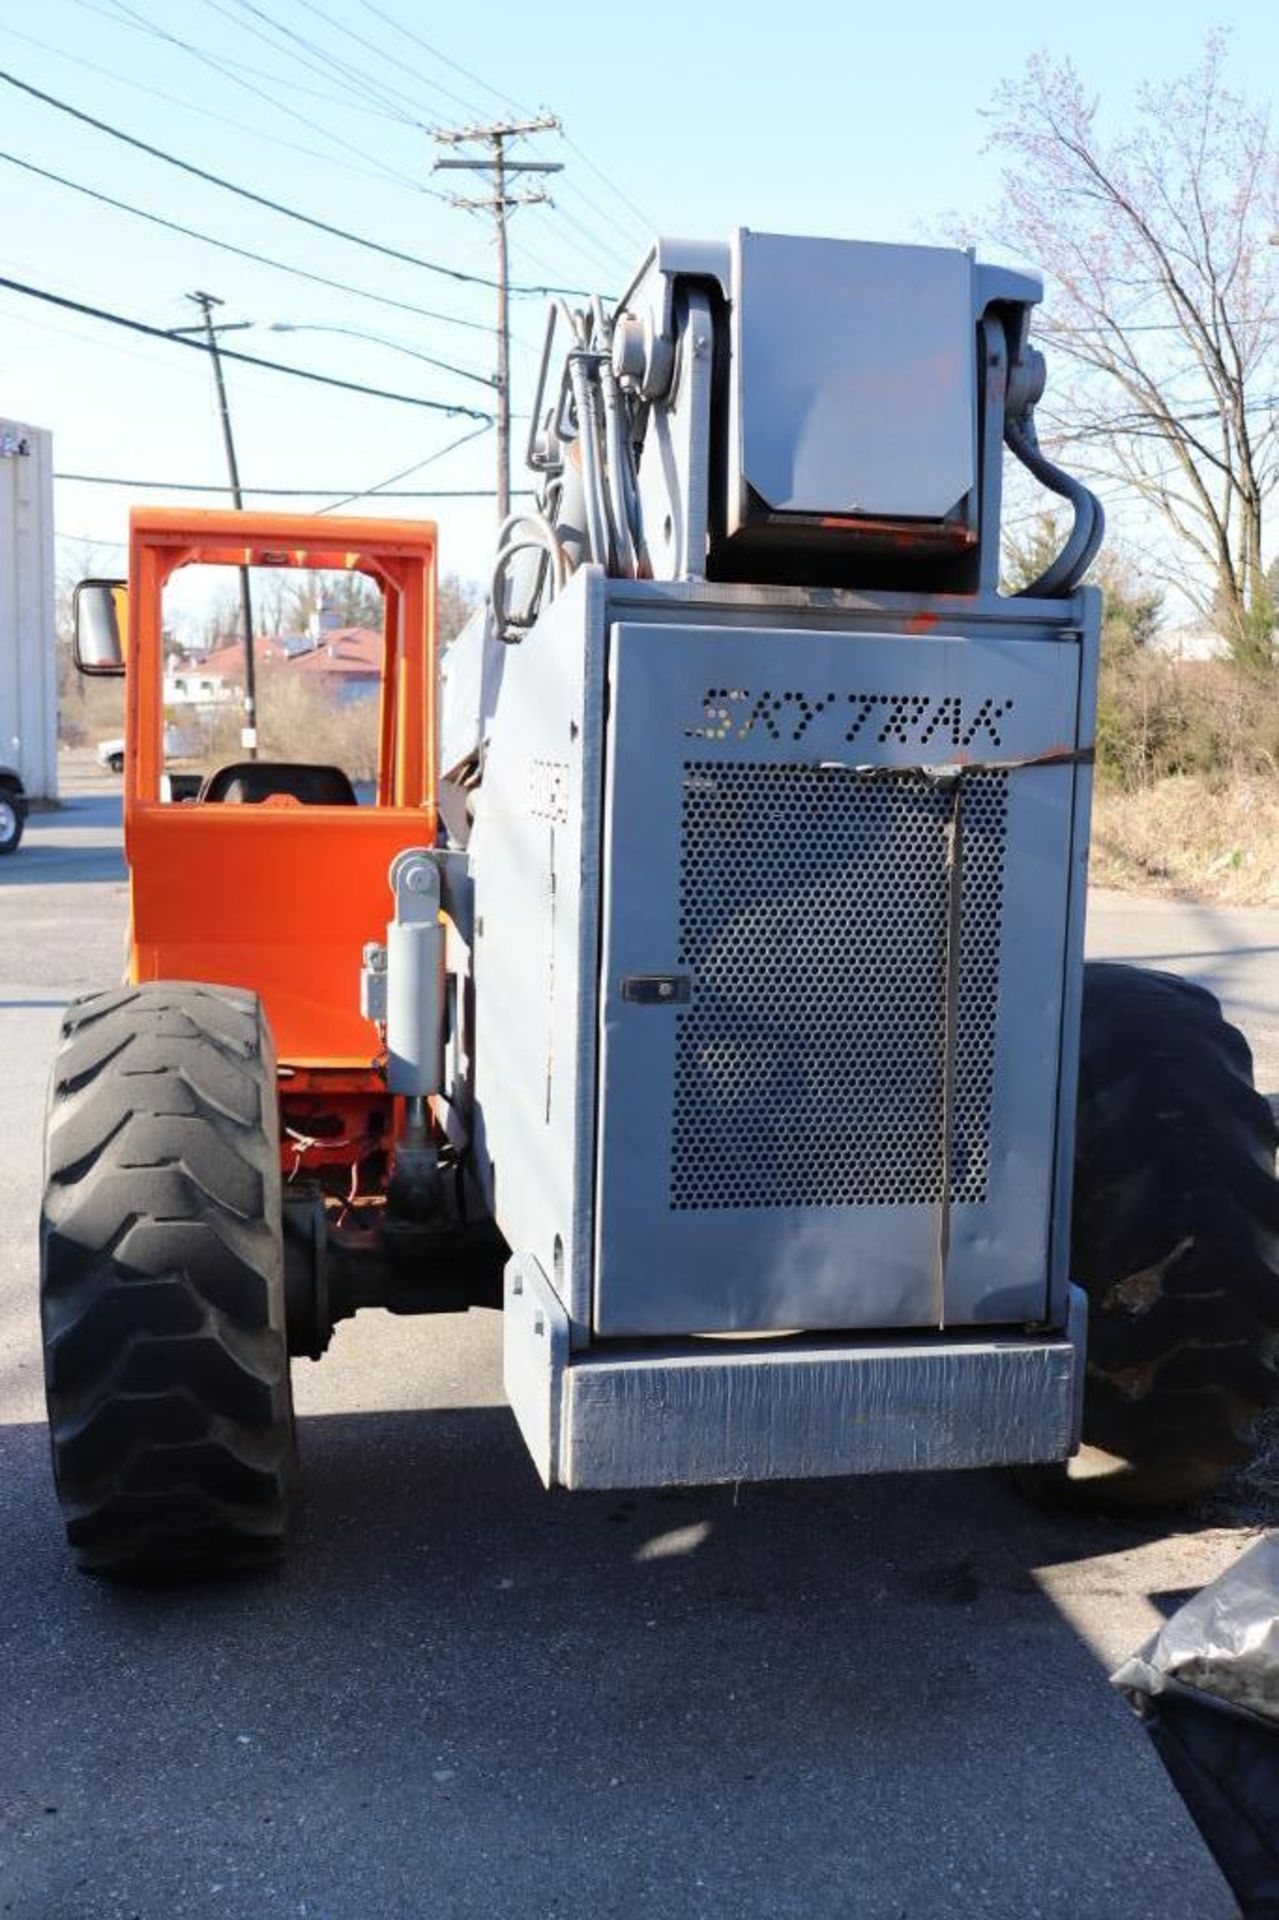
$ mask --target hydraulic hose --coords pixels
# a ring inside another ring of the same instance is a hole
[[[578,348],[569,351],[568,369],[577,417],[587,536],[591,559],[609,569],[611,562],[608,508],[601,469],[599,420],[592,377],[595,356],[588,350]]]
[[[1061,552],[1037,578],[1021,589],[1016,597],[1065,597],[1075,590],[1099,549],[1104,533],[1104,512],[1100,500],[1083,484],[1050,461],[1039,447],[1030,414],[1005,421],[1004,437],[1008,447],[1039,483],[1071,504],[1075,516],[1071,532]]]
[[[638,570],[626,477],[629,460],[622,403],[616,377],[609,358],[600,360],[598,375],[603,400],[607,441],[607,459],[610,514],[615,539],[618,569],[625,577],[635,577]]]
[[[542,545],[550,556],[554,594],[560,592],[567,581],[568,563],[563,546],[554,527],[539,508],[511,514],[501,526],[498,537],[499,551],[512,542],[519,546],[529,542]]]

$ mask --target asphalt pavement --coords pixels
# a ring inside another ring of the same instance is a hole
[[[305,1489],[292,1558],[276,1574],[195,1590],[119,1589],[73,1572],[63,1551],[42,1421],[34,1246],[45,1082],[61,1007],[73,993],[118,979],[125,907],[117,794],[88,792],[30,824],[28,845],[0,867],[0,1118],[10,1171],[0,1241],[0,1911],[25,1920],[178,1920],[178,1916],[328,1920],[732,1916],[737,1919],[1226,1920],[1234,1905],[1138,1726],[1105,1676],[1184,1597],[1234,1558],[1256,1529],[1222,1506],[1170,1528],[1040,1515],[995,1474],[916,1477],[645,1496],[546,1496],[502,1400],[497,1315],[416,1321],[369,1313],[341,1329],[324,1363],[295,1365]],[[1095,950],[1137,954],[1209,981],[1255,1041],[1263,1076],[1279,1089],[1279,913],[1220,914],[1105,896],[1092,922]]]

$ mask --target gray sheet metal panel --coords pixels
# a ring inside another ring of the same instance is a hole
[[[736,530],[747,483],[776,511],[939,519],[952,513],[975,485],[974,261],[960,249],[798,238],[740,231],[734,240],[733,364],[729,533]]]
[[[614,1356],[604,1352],[573,1362],[564,1373],[556,1478],[572,1490],[680,1485],[1040,1463],[1066,1458],[1072,1444],[1073,1402],[1083,1357],[1065,1338],[1043,1341],[990,1338],[909,1342],[796,1342],[755,1350],[707,1346],[699,1353],[636,1352]]]
[[[441,657],[438,675],[438,771],[443,775],[450,773],[477,750],[483,737],[483,660],[488,622],[485,609],[477,609]]]
[[[511,649],[500,640],[487,600],[469,618],[454,641],[445,649],[439,668],[438,769],[442,776],[451,773],[478,750],[487,736],[500,691],[501,679]]]
[[[589,1321],[596,1025],[599,805],[605,700],[603,685],[604,576],[597,567],[581,570],[523,643],[507,649],[501,698],[491,733],[481,801],[470,846],[476,928],[475,1154],[479,1180],[508,1243],[537,1260],[559,1290],[580,1340]]]
[[[686,1344],[680,1348],[570,1352],[568,1318],[535,1260],[517,1256],[507,1265],[503,1329],[503,1374],[507,1396],[543,1483],[576,1489],[637,1487],[1043,1462],[1064,1458],[1076,1446],[1083,1385],[1084,1320],[1077,1288],[1065,1337],[941,1337]]]
[[[976,639],[1054,641],[1063,633],[1077,634],[1086,616],[1085,588],[1067,600],[1008,598],[993,590],[943,595],[695,581],[610,580],[608,620],[652,623],[690,621],[720,625],[844,632],[895,633],[907,640],[939,630]]]
[[[1070,885],[1064,957],[1057,1138],[1051,1247],[1049,1314],[1051,1324],[1061,1324],[1066,1310],[1069,1270],[1080,1029],[1084,960],[1093,768],[1084,764],[1077,772],[1071,828]],[[1094,749],[1102,603],[1101,589],[1087,586],[1081,592],[1079,727],[1078,745],[1083,749]]]
[[[931,699],[1012,700],[997,747],[972,744],[971,757],[1042,752],[1074,741],[1078,649],[1068,641],[990,644],[969,639],[728,630],[664,624],[613,628],[602,1003],[602,1078],[595,1315],[597,1329],[613,1334],[928,1324],[935,1316],[932,1282],[938,1222],[936,1206],[747,1206],[675,1211],[670,1204],[670,1148],[679,1011],[624,1002],[619,987],[625,974],[680,972],[679,861],[684,760],[789,764],[835,758],[906,766],[947,757],[943,740],[926,753],[916,739],[844,744],[842,721],[826,736],[815,722],[798,743],[747,723],[762,689],[887,693],[927,689]],[[995,1056],[988,1204],[954,1208],[946,1306],[948,1324],[1028,1320],[1044,1316],[1072,771],[1055,767],[1009,777],[1003,916],[1005,932]],[[707,740],[723,710],[732,713],[727,738]]]
[[[527,1255],[509,1260],[504,1275],[503,1347],[503,1382],[506,1395],[544,1486],[555,1485],[561,1442],[560,1428],[564,1377],[569,1361],[569,1323],[562,1304],[534,1259]]]
[[[653,410],[648,430],[652,457],[640,463],[637,488],[652,569],[656,578],[674,580],[704,577],[710,492],[711,414],[714,333],[708,298],[703,291],[692,287],[686,294],[687,312],[679,337],[679,358],[673,391],[664,405]]]
[[[716,283],[726,300],[732,296],[732,252],[728,243],[692,240],[677,236],[658,238],[617,303],[616,312],[640,315],[647,308],[655,312],[661,331],[669,335],[673,317],[673,303],[676,280],[689,278]]]

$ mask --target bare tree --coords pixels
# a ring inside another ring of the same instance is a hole
[[[237,643],[240,638],[240,602],[238,594],[231,587],[223,586],[216,592],[199,626],[199,641],[202,648],[211,651]]]
[[[281,615],[277,622],[277,630],[285,627],[297,631],[306,631],[313,618],[323,609],[332,615],[337,625],[344,627],[368,627],[380,631],[382,624],[382,594],[374,582],[365,575],[352,571],[317,572],[292,573],[282,576]]]
[[[1217,624],[1236,658],[1251,664],[1274,662],[1274,605],[1263,560],[1264,509],[1279,479],[1279,164],[1265,115],[1226,86],[1224,37],[1214,35],[1197,71],[1160,87],[1144,86],[1121,134],[1105,139],[1096,106],[1071,63],[1036,55],[1020,80],[1004,84],[996,96],[994,144],[1009,156],[998,214],[998,238],[1042,263],[1052,281],[1039,331],[1070,370],[1039,414],[1059,442],[1073,444],[1075,466],[1137,495],[1171,532],[1174,577],[1196,606]]]
[[[479,603],[480,596],[474,585],[455,573],[450,573],[443,576],[439,584],[437,611],[437,637],[441,648],[448,646],[461,630]]]

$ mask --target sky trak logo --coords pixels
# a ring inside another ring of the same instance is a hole
[[[999,748],[1004,744],[997,723],[1014,708],[1012,698],[1001,701],[989,696],[978,703],[955,696],[854,692],[817,694],[766,689],[756,693],[740,689],[708,689],[703,701],[703,724],[686,728],[684,737],[712,742],[745,741],[754,736],[774,742],[798,744],[817,728],[823,740],[881,746],[891,743],[966,749],[979,742]]]

